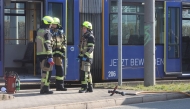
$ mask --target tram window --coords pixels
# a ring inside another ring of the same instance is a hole
[[[122,44],[126,45],[127,44],[134,45],[143,44],[144,42],[144,38],[140,38],[143,37],[144,31],[144,17],[141,15],[122,15]],[[111,14],[110,17],[110,45],[116,45],[118,42],[118,35],[117,37],[118,32],[117,19],[117,15],[115,14]]]
[[[49,12],[48,15],[59,18],[62,25],[63,20],[62,22],[62,18],[63,14],[62,9],[63,7],[61,3],[49,3],[48,6],[49,4],[48,8],[49,6],[48,11]]]
[[[126,45],[143,45],[144,43],[144,18],[143,13],[144,15],[144,9],[142,3],[133,3],[123,2],[122,11],[123,15],[122,16],[123,21],[122,22],[123,27],[122,36],[123,44]],[[162,2],[156,2],[155,5],[156,9],[155,10],[155,32],[155,43],[158,44],[163,44],[164,40],[164,3]],[[110,39],[110,45],[117,45],[118,41],[117,30],[117,11],[118,13],[117,5],[117,1],[111,1],[110,12],[110,35],[109,33]]]
[[[68,22],[67,27],[67,44],[69,45],[73,45],[74,43],[74,31],[73,33],[74,27],[74,0],[68,0],[67,3],[68,3],[67,8],[67,24]]]
[[[12,3],[9,5],[7,5],[3,8],[8,9],[6,8],[11,9],[17,9],[15,8],[20,9],[24,9],[25,7],[25,3]]]
[[[23,3],[11,3],[9,6],[5,6],[4,13],[8,14],[12,13],[10,14],[24,14],[25,12],[25,4]]]
[[[73,0],[69,0],[68,3],[67,7],[68,6],[67,12],[68,14],[67,18],[68,16],[67,21],[68,19],[67,30],[68,30],[67,33],[68,31],[67,38],[67,44],[73,44],[74,40],[73,42],[73,30],[72,32],[73,28]],[[65,21],[62,21],[63,17],[62,19],[63,14],[62,9],[63,8],[62,4],[58,3],[49,3],[48,6],[49,4],[49,9],[48,11],[50,16],[57,17],[60,19],[61,24],[63,24],[61,23]],[[65,28],[64,26],[63,28]]]
[[[5,14],[4,17],[4,38],[5,44],[12,45],[22,44],[25,45],[27,41],[25,27],[26,29],[25,20],[26,22],[25,15],[25,3],[12,3],[8,6],[5,6],[4,13]]]
[[[183,9],[182,13],[182,17],[185,18],[190,18],[190,9]]]
[[[179,14],[179,8],[173,8],[169,7],[168,10],[168,32],[167,30],[168,34],[168,58],[179,58],[179,43],[180,45],[179,40],[180,33],[179,30],[180,30],[179,27],[180,22],[179,19],[180,15]]]
[[[164,20],[164,3],[162,2],[156,2],[155,7],[156,8],[155,13],[156,13],[155,16],[155,43],[158,44],[163,44],[164,42],[164,22],[163,24]]]
[[[6,16],[5,14],[4,19],[4,32],[5,44],[10,45],[22,44],[26,44],[25,26],[25,16]]]
[[[139,45],[144,44],[144,18],[143,14],[144,12],[144,8],[142,4],[143,3],[129,3],[123,2],[122,11],[122,44],[125,45]],[[117,11],[118,11],[117,6],[117,2],[115,1],[111,1],[110,12],[109,21],[110,23],[109,28],[110,26],[109,35],[110,35],[109,40],[109,44],[112,45],[117,45],[118,43],[118,19],[117,21],[118,16]]]
[[[190,9],[183,9],[182,13],[183,11],[182,16],[183,17],[182,24],[182,32],[183,36],[190,36],[190,31],[189,33],[190,29]]]

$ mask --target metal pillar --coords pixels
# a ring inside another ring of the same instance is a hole
[[[144,9],[145,7],[144,22],[144,86],[150,86],[155,85],[155,0],[145,0],[145,4]]]
[[[121,86],[122,86],[122,0],[118,0],[118,85]]]

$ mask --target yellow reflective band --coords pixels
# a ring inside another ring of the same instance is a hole
[[[49,86],[48,78],[49,76],[49,71],[47,71],[46,74],[45,84],[43,85]]]
[[[83,54],[79,54],[79,56],[85,56]]]
[[[54,45],[61,45],[61,43],[54,43]]]
[[[56,54],[58,54],[62,55],[63,53],[59,51],[55,51],[54,50],[53,55]]]
[[[63,77],[56,76],[56,80],[63,80],[65,78]]]
[[[52,54],[52,51],[48,51],[44,52],[38,52],[37,55],[45,55],[48,54],[46,55]]]
[[[93,45],[95,44],[91,43],[86,44],[89,46],[90,45],[95,46]]]
[[[41,82],[45,82],[46,79],[42,78],[41,81]]]
[[[90,57],[90,56],[89,52],[86,52],[85,55],[89,57]]]
[[[51,42],[50,40],[47,40],[43,42],[47,43],[46,42],[52,43]]]

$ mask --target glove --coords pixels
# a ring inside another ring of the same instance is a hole
[[[78,55],[79,56],[75,59],[79,62],[82,60],[82,56]]]
[[[80,62],[80,58],[76,58],[77,61]]]
[[[53,58],[48,58],[48,63],[53,66],[54,65]]]
[[[88,59],[84,57],[83,56],[82,60],[85,61]]]

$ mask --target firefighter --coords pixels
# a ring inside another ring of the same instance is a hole
[[[92,24],[90,22],[86,21],[84,22],[83,22],[82,26],[82,30],[83,34],[80,46],[79,45],[80,49],[80,53],[78,57],[77,56],[77,60],[79,60],[81,64],[80,69],[80,76],[81,84],[82,84],[81,86],[81,90],[79,90],[79,93],[93,92],[92,82],[92,78],[90,70],[91,69],[91,65],[93,62],[93,54],[95,42],[95,40],[92,29]]]
[[[54,23],[52,25],[52,30],[54,43],[53,48],[53,59],[55,63],[56,77],[56,91],[67,91],[66,87],[65,89],[64,86],[64,80],[65,74],[63,64],[64,55],[66,48],[66,37],[63,32],[63,28],[61,27],[59,18],[54,17],[53,20],[54,18]]]
[[[50,77],[51,79],[52,69],[54,64],[53,60],[52,47],[53,42],[52,37],[52,33],[51,35],[50,29],[52,25],[53,21],[54,22],[53,18],[49,16],[46,16],[42,19],[40,27],[37,32],[36,40],[37,48],[37,56],[39,59],[40,63],[40,67],[42,71],[41,74],[41,87],[40,94],[53,94],[53,91],[49,91]]]

